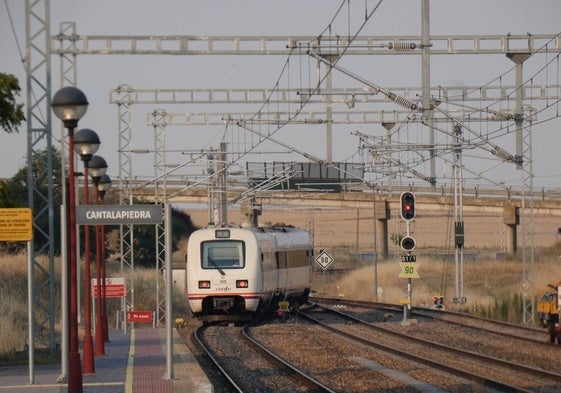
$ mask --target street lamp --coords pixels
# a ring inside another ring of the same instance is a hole
[[[92,332],[91,294],[90,231],[89,225],[84,225],[84,232],[85,289],[84,293],[85,331],[84,335],[83,354],[84,360],[82,365],[84,374],[91,374],[95,373]],[[80,157],[84,164],[84,205],[89,205],[89,179],[88,175],[89,167],[89,163],[93,155],[99,148],[100,140],[96,132],[87,128],[78,131],[74,137],[74,150]]]
[[[108,322],[106,310],[106,269],[105,246],[105,226],[101,224],[101,238],[100,245],[101,249],[102,273],[102,288],[101,306],[102,310],[103,330],[104,340],[109,342],[108,329]],[[99,193],[99,203],[102,204],[104,203],[104,198],[107,191],[111,188],[112,184],[111,178],[107,174],[101,175],[97,189]]]
[[[88,102],[84,93],[80,90],[71,86],[59,89],[52,98],[51,105],[52,109],[55,114],[63,123],[64,127],[68,129],[69,143],[69,171],[68,175],[69,191],[69,252],[69,277],[70,275],[69,296],[70,303],[69,312],[69,355],[68,388],[68,393],[81,393],[83,390],[80,355],[78,348],[78,335],[77,304],[78,300],[77,287],[76,223],[75,198],[75,187],[73,154],[74,148],[74,130],[77,126],[80,119],[85,115],[88,106]]]
[[[106,192],[111,188],[112,184],[112,182],[110,176],[105,174],[101,176],[98,186],[99,195],[102,202],[103,200]]]
[[[96,318],[95,335],[96,339],[95,346],[95,355],[100,356],[105,355],[105,350],[104,346],[105,338],[103,332],[102,304],[101,300],[102,294],[102,290],[101,247],[101,226],[96,224],[96,282],[97,286],[96,293]],[[98,192],[100,178],[104,175],[107,170],[107,164],[104,158],[95,154],[91,159],[89,164],[90,172],[95,188],[95,200],[96,204],[99,204],[99,190]]]

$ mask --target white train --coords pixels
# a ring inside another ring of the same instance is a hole
[[[270,227],[248,227],[208,228],[195,231],[188,240],[187,251],[186,284],[188,301],[193,315],[205,321],[250,319],[252,316],[277,310],[279,301],[289,301],[292,307],[307,302],[312,278],[313,249],[309,235],[305,230],[287,226],[272,226]]]

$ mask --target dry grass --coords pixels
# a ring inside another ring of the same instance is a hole
[[[522,264],[517,261],[478,260],[477,262],[468,262],[464,264],[464,295],[467,299],[467,308],[472,310],[478,307],[486,308],[494,303],[513,298],[522,291]],[[446,307],[452,309],[461,307],[452,303],[455,295],[455,270],[454,263],[433,259],[418,259],[420,279],[412,279],[413,305],[418,306],[431,303],[434,295],[444,295]],[[362,267],[348,273],[332,276],[328,274],[325,278],[325,285],[321,272],[314,282],[314,289],[329,296],[343,296],[347,298],[366,300],[374,300],[374,265]],[[405,296],[407,280],[399,277],[400,269],[398,260],[379,262],[377,267],[378,279],[378,301],[392,303],[399,303]],[[542,261],[535,264],[535,295],[537,299],[548,289],[546,284],[556,284],[561,278],[561,265],[558,261],[556,268],[546,261]],[[556,275],[552,275],[552,271],[557,271]]]
[[[16,361],[26,361],[26,357],[21,358],[14,356],[17,352],[23,351],[28,341],[28,263],[26,255],[0,255],[0,312],[0,331],[4,332],[0,336],[0,364]],[[152,269],[137,269],[132,273],[128,271],[124,273],[129,284],[132,275],[135,288],[135,310],[156,311],[156,272]],[[59,338],[60,330],[60,259],[55,258],[55,295],[56,331],[55,336]],[[116,313],[121,307],[121,299],[107,299],[107,312],[110,325],[114,324]],[[183,295],[176,291],[174,295],[174,311],[182,316],[187,314],[186,306]],[[108,277],[115,277],[120,276],[118,263],[108,264]],[[39,262],[46,271],[48,264],[47,260],[39,258]],[[46,277],[35,277],[36,284],[44,284]],[[79,326],[80,330],[79,334],[83,337],[83,326]],[[84,290],[84,285],[82,281],[80,289]],[[82,265],[81,272],[85,271]],[[91,268],[95,270],[95,264]],[[35,285],[36,291],[39,285]]]
[[[2,299],[0,306],[0,331],[4,332],[0,336],[0,353],[10,352],[23,349],[27,339],[27,331],[28,319],[27,312],[28,308],[27,303],[27,270],[27,257],[23,255],[12,257],[0,257],[0,299]]]

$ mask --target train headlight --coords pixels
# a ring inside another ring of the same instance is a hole
[[[248,288],[248,280],[236,280],[236,288]]]
[[[199,281],[198,284],[199,289],[210,289],[211,285],[210,281],[206,280],[202,281]]]

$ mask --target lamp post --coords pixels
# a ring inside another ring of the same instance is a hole
[[[84,225],[84,260],[85,282],[84,301],[85,323],[85,328],[83,350],[83,359],[82,370],[84,374],[91,374],[95,373],[92,332],[91,293],[91,280],[90,239],[90,230],[89,225]],[[87,128],[85,128],[78,131],[74,137],[74,150],[80,157],[84,164],[84,205],[89,205],[89,163],[93,155],[99,148],[100,140],[96,132]]]
[[[69,187],[69,253],[68,268],[70,279],[69,294],[69,343],[68,393],[82,393],[83,389],[80,354],[78,350],[78,331],[77,306],[78,302],[77,283],[76,226],[74,165],[73,157],[74,145],[74,131],[80,119],[85,115],[89,103],[84,93],[75,87],[68,86],[58,90],[52,98],[51,105],[53,112],[63,123],[64,127],[68,129],[69,163],[68,183]]]
[[[101,239],[100,244],[101,250],[101,262],[102,270],[101,274],[102,280],[102,288],[103,288],[101,300],[102,317],[103,325],[103,335],[105,341],[109,341],[108,330],[108,322],[106,310],[106,269],[105,246],[105,226],[101,224],[100,234],[101,232]],[[99,193],[99,203],[102,204],[104,203],[104,198],[107,191],[111,188],[112,184],[111,178],[107,174],[101,175],[97,189]]]
[[[96,282],[97,286],[96,293],[96,316],[95,335],[96,339],[95,346],[95,355],[100,356],[105,355],[105,351],[104,344],[105,340],[103,332],[102,305],[101,299],[102,295],[102,273],[101,264],[102,266],[101,237],[101,226],[96,224]],[[95,154],[91,159],[89,166],[91,171],[91,175],[95,188],[95,200],[96,204],[99,204],[99,182],[101,178],[107,170],[107,164],[104,158]]]

